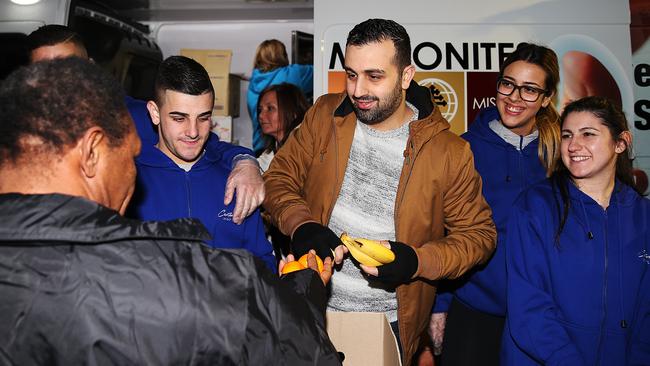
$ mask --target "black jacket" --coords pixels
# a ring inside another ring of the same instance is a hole
[[[265,268],[264,264],[245,251],[211,249],[201,243],[209,236],[197,220],[185,219],[168,222],[142,222],[124,218],[114,211],[82,198],[59,195],[30,195],[0,194],[0,364],[13,365],[53,364],[64,365],[167,365],[171,364],[250,365],[321,365],[340,364],[324,327],[325,288],[314,271],[301,271],[282,281]],[[296,289],[311,298],[296,294]]]

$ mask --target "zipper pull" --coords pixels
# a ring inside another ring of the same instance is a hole
[[[621,320],[620,324],[621,328],[627,328],[627,323],[625,319],[624,319],[622,320]]]

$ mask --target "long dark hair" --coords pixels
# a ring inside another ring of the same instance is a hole
[[[558,61],[557,56],[554,51],[544,46],[524,42],[519,44],[514,52],[510,54],[501,66],[499,77],[502,77],[505,70],[510,64],[518,61],[522,61],[539,66],[546,73],[545,83],[546,97],[552,97],[557,91],[557,85],[560,79]],[[559,157],[560,131],[558,120],[559,120],[559,115],[552,101],[546,107],[542,107],[537,113],[535,119],[536,126],[539,132],[539,139],[538,156],[544,167],[548,177],[554,170]]]
[[[281,127],[284,133],[282,139],[276,142],[272,136],[268,135],[264,135],[265,143],[264,151],[267,152],[271,151],[276,152],[277,148],[283,145],[292,130],[296,128],[302,121],[307,110],[309,108],[309,104],[300,89],[295,85],[287,83],[283,83],[270,86],[264,89],[260,94],[258,101],[258,114],[259,112],[259,104],[262,100],[265,94],[272,92],[276,93],[278,112],[281,123]]]
[[[596,96],[590,96],[572,102],[566,106],[560,118],[561,127],[569,114],[573,113],[584,112],[588,112],[598,118],[603,125],[607,127],[614,141],[624,143],[626,147],[625,151],[618,154],[616,162],[616,169],[615,176],[617,180],[631,187],[639,194],[643,194],[635,184],[632,171],[632,147],[626,140],[621,137],[622,132],[629,131],[626,118],[621,109],[613,102],[607,98]],[[554,191],[559,190],[562,202],[558,202],[556,197],[556,205],[560,221],[555,239],[557,245],[559,242],[559,237],[567,220],[570,203],[568,192],[568,184],[570,184],[571,177],[569,171],[560,159],[551,177],[551,180]]]

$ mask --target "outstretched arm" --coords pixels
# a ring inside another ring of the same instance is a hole
[[[268,364],[272,359],[274,364],[292,365],[297,364],[330,365],[340,365],[337,352],[328,337],[325,325],[325,310],[327,299],[327,293],[322,279],[312,270],[305,270],[289,273],[281,279],[262,268],[260,262],[256,261],[259,273],[251,275],[250,302],[251,314],[247,328],[246,344],[244,348],[244,352],[249,364]],[[326,261],[327,269],[331,275],[331,262]],[[312,261],[311,266],[315,267],[316,263]]]

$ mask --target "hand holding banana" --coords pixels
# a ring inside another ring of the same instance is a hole
[[[350,254],[360,263],[367,266],[377,267],[391,262],[395,260],[395,256],[393,252],[379,241],[359,238],[352,238],[345,233],[342,233],[340,239],[347,248]]]
[[[341,240],[347,248],[350,253],[361,265],[362,270],[368,274],[374,276],[380,281],[394,285],[398,285],[409,281],[413,278],[418,268],[419,262],[415,250],[411,247],[403,243],[390,241],[379,241],[349,237],[345,232],[341,236]]]

